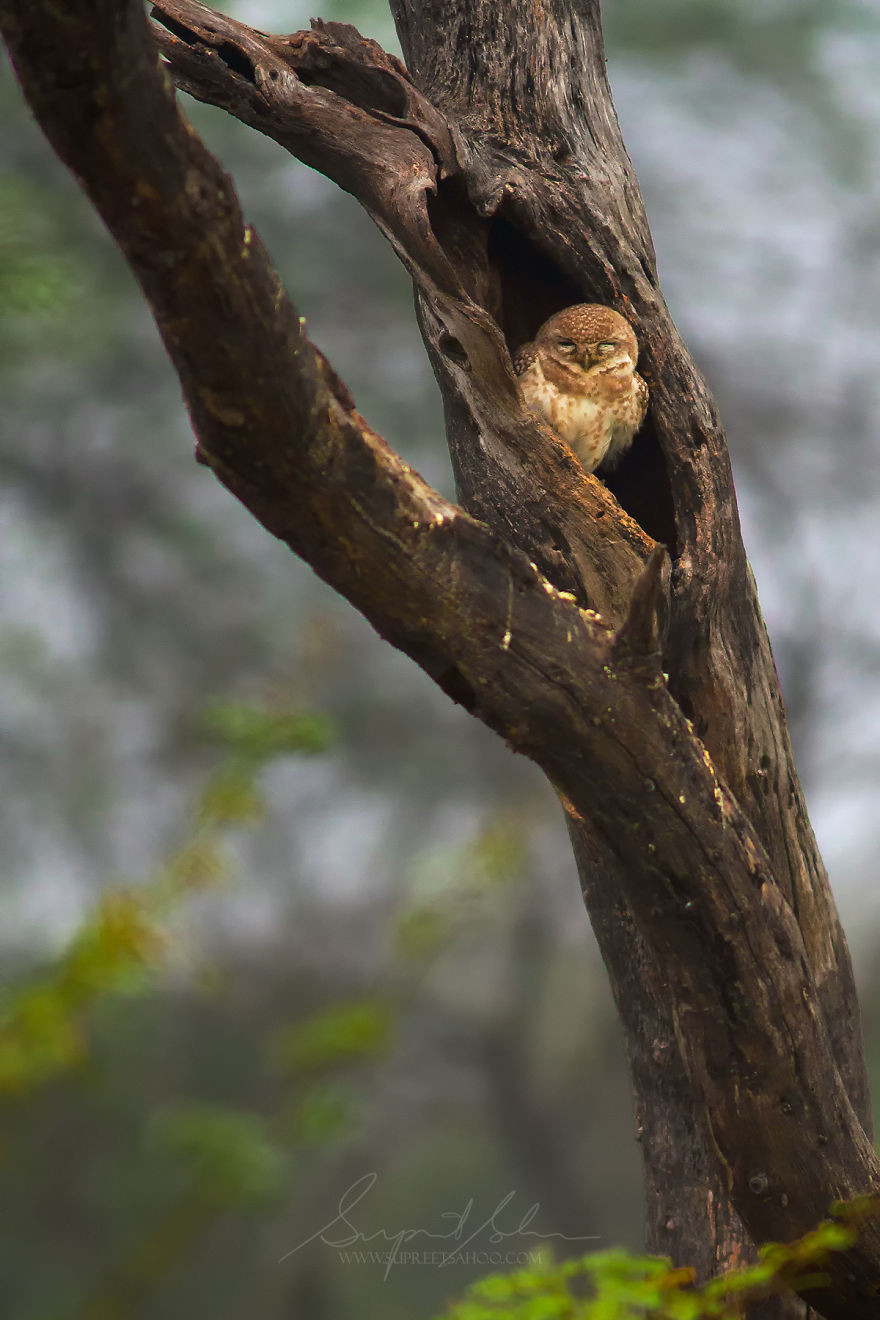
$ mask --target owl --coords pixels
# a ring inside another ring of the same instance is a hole
[[[629,447],[644,419],[648,403],[648,387],[635,370],[639,351],[636,337],[629,323],[613,309],[597,304],[577,304],[554,315],[541,326],[533,341],[520,347],[512,359],[526,406],[541,414],[573,451],[587,473],[603,465],[606,470],[614,467]]]

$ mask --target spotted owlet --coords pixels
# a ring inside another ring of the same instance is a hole
[[[648,402],[648,387],[635,370],[638,356],[637,338],[628,322],[613,309],[597,304],[580,304],[557,313],[541,326],[532,342],[519,347],[513,359],[525,404],[542,415],[569,445],[586,471],[592,472],[603,462],[607,469],[617,463],[629,447],[644,418]]]

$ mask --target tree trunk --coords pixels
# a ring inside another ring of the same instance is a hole
[[[549,3],[537,10],[525,0],[498,6],[490,0],[391,0],[408,67],[420,88],[457,126],[469,202],[493,218],[500,287],[493,310],[512,349],[530,337],[547,316],[572,302],[595,301],[617,306],[636,324],[652,400],[650,422],[622,472],[608,483],[647,533],[668,546],[674,566],[662,660],[671,689],[759,835],[780,885],[798,917],[840,1069],[857,1114],[870,1136],[872,1118],[851,963],[828,882],[808,818],[792,754],[778,680],[741,537],[726,443],[704,382],[680,342],[659,291],[653,247],[639,189],[622,141],[607,80],[598,4]],[[748,1239],[728,1195],[676,1045],[674,1006],[665,1001],[664,980],[637,935],[608,858],[598,859],[589,820],[583,830],[573,821],[572,836],[587,904],[621,1013],[636,1095],[637,1122],[645,1160],[648,1248],[695,1264],[703,1276],[748,1253]],[[476,515],[497,526],[498,487],[483,470],[475,479],[458,452],[475,453],[478,436],[450,441],[462,503]],[[437,375],[446,398],[455,386],[441,370]]]
[[[461,509],[441,501],[370,432],[282,294],[256,236],[244,228],[229,183],[177,117],[155,74],[136,2],[0,0],[0,15],[23,88],[55,149],[80,178],[139,277],[184,388],[203,459],[243,502],[458,700],[543,768],[563,799],[587,901],[626,1031],[646,1173],[649,1246],[707,1275],[747,1257],[753,1240],[788,1239],[815,1225],[835,1198],[880,1189],[850,958],[796,777],[776,673],[742,544],[726,445],[712,400],[675,331],[658,288],[654,256],[637,184],[622,144],[605,73],[598,0],[392,0],[409,71],[346,25],[317,23],[312,32],[270,38],[190,0],[162,0],[154,31],[179,86],[234,113],[355,194],[413,275],[422,332],[442,391]],[[582,472],[565,446],[521,406],[508,355],[554,311],[584,300],[616,306],[635,326],[652,399],[647,424],[608,486]],[[834,1259],[809,1301],[828,1317],[874,1317],[880,1274],[880,1230],[869,1224],[858,1246]],[[761,1316],[803,1315],[795,1298],[765,1303]]]
[[[666,545],[674,562],[662,659],[671,690],[755,828],[769,856],[776,880],[798,916],[838,1063],[853,1105],[869,1136],[872,1118],[853,975],[846,942],[805,807],[790,744],[778,679],[742,542],[725,438],[705,384],[681,343],[659,291],[653,247],[638,185],[622,141],[606,75],[599,4],[553,0],[537,9],[526,0],[390,0],[409,70],[422,91],[455,125],[469,204],[491,220],[488,248],[498,273],[491,309],[513,350],[552,313],[581,300],[614,305],[635,323],[652,400],[649,421],[624,467],[608,483],[647,534]],[[598,848],[590,823],[569,821],[587,906],[606,963],[626,1035],[646,1177],[648,1249],[695,1265],[701,1278],[750,1255],[748,1237],[732,1204],[676,1042],[675,1015],[661,971],[639,938],[609,857]],[[455,424],[461,413],[446,403],[459,496],[467,509],[509,535],[496,512],[504,492],[479,461],[479,435]],[[445,400],[456,394],[454,381],[436,351],[431,354]],[[781,1301],[767,1304],[767,1315],[799,1312]],[[550,575],[553,563],[537,559]]]

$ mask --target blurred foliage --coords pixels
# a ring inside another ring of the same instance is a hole
[[[640,1256],[619,1250],[593,1253],[559,1263],[546,1256],[529,1268],[512,1274],[490,1276],[471,1286],[464,1300],[447,1311],[445,1320],[640,1320],[706,1320],[744,1316],[747,1306],[786,1292],[823,1286],[829,1279],[822,1271],[832,1253],[846,1250],[857,1242],[861,1223],[880,1214],[880,1197],[865,1197],[832,1207],[833,1218],[792,1243],[763,1245],[756,1265],[723,1274],[696,1288],[693,1270],[673,1267],[668,1259]]]
[[[185,1170],[194,1195],[219,1211],[256,1205],[278,1196],[283,1187],[287,1163],[259,1116],[203,1105],[179,1104],[161,1109],[151,1120],[149,1137],[152,1150],[172,1159],[176,1166]]]
[[[206,709],[205,722],[232,751],[224,765],[208,780],[195,805],[194,824],[188,837],[165,863],[155,881],[134,888],[116,889],[102,897],[95,912],[81,927],[67,951],[46,970],[0,997],[0,1091],[22,1093],[87,1060],[87,1012],[107,996],[141,993],[153,986],[162,969],[168,941],[162,922],[172,917],[181,899],[225,878],[228,868],[222,846],[222,834],[231,828],[257,824],[263,819],[265,808],[257,777],[267,761],[289,754],[326,752],[335,739],[330,723],[316,715],[293,712],[274,713],[241,704],[214,703]],[[325,1049],[332,1055],[334,1041],[327,1039]]]
[[[243,703],[221,702],[209,705],[204,711],[203,722],[207,730],[218,736],[240,760],[257,767],[273,757],[300,752],[315,753],[325,751],[332,745],[337,735],[331,720],[325,714],[296,712],[287,714],[264,710]]]
[[[655,59],[679,60],[694,52],[712,52],[737,64],[744,72],[765,76],[774,83],[816,68],[817,56],[830,28],[843,29],[863,34],[876,31],[876,17],[858,0],[841,0],[832,10],[819,0],[669,0],[661,7],[639,4],[609,6],[603,13],[603,27],[608,42]]]
[[[375,1056],[385,1052],[391,1042],[393,1021],[388,1005],[382,1001],[362,999],[349,1004],[338,1004],[314,1016],[306,1022],[289,1027],[275,1034],[270,1046],[272,1059],[277,1068],[287,1074],[301,1075],[311,1073],[337,1063]]]
[[[292,1138],[308,1147],[322,1147],[339,1140],[352,1128],[357,1119],[358,1109],[348,1087],[336,1081],[312,1083],[290,1106],[285,1119],[285,1130]]]
[[[52,220],[51,192],[44,191],[26,177],[14,175],[0,179],[0,351],[0,361],[5,372],[32,353],[40,338],[82,309],[85,293],[72,262],[59,248],[57,231]]]
[[[523,823],[507,813],[500,813],[496,819],[465,846],[440,848],[422,858],[420,867],[413,878],[411,898],[398,915],[395,930],[395,949],[402,957],[417,961],[442,952],[457,933],[474,926],[487,913],[492,920],[496,916],[499,885],[512,891],[525,878],[528,856]]]
[[[139,992],[147,986],[147,975],[161,959],[163,940],[148,899],[133,892],[118,891],[101,900],[97,914],[82,928],[68,953],[49,972],[4,995],[0,1005],[0,1092],[24,1093],[85,1061],[88,1055],[84,1016],[102,996]]]
[[[672,0],[660,7],[643,4],[614,5],[603,8],[603,27],[610,56],[637,58],[673,73],[689,61],[697,61],[723,79],[726,70],[739,74],[744,86],[764,87],[780,94],[799,111],[801,132],[816,143],[828,168],[840,182],[864,183],[865,156],[871,147],[865,126],[827,67],[828,49],[835,38],[846,37],[858,41],[876,41],[880,32],[880,14],[856,0],[843,0],[831,7],[819,0]]]
[[[210,778],[196,803],[192,831],[149,884],[109,891],[55,962],[6,990],[0,1016],[0,1095],[5,1092],[4,1127],[13,1129],[23,1101],[72,1073],[91,1088],[104,1065],[101,1012],[119,998],[160,992],[181,903],[228,874],[221,846],[224,833],[262,818],[264,808],[258,776],[269,762],[288,755],[327,751],[335,740],[330,724],[318,716],[215,703],[206,709],[205,721],[228,748],[229,761]],[[291,1153],[300,1143],[309,1149],[342,1139],[354,1114],[317,1074],[346,1065],[367,1062],[387,1051],[393,1028],[392,1010],[375,997],[335,1004],[275,1031],[264,1053],[274,1071],[299,1080],[293,1110],[288,1093],[273,1116],[199,1101],[157,1098],[143,1129],[143,1153],[158,1194],[130,1242],[101,1264],[98,1280],[79,1301],[62,1306],[57,1314],[104,1320],[130,1315],[198,1245],[220,1216],[262,1209],[286,1193]],[[32,1110],[30,1124],[39,1136],[39,1111]],[[33,1315],[56,1314],[54,1301],[45,1312],[38,1303]],[[30,1303],[43,1291],[32,1283]]]

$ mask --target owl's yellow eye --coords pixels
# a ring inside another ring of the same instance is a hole
[[[611,351],[617,347],[617,344],[613,341],[604,341],[597,344],[597,349],[603,353]]]
[[[577,346],[575,342],[569,339],[560,339],[558,342],[558,346],[562,351],[567,353],[575,351]]]

